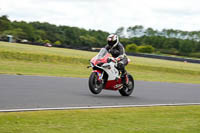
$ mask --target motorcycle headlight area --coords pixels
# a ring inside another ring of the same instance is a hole
[[[91,61],[90,64],[93,68],[94,66],[94,65]]]
[[[102,63],[98,63],[97,66],[102,66],[104,64]]]

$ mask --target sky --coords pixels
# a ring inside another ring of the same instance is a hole
[[[186,31],[200,31],[200,0],[0,0],[0,15],[8,15],[9,19],[13,21],[15,20],[19,21],[23,20],[28,22],[37,21],[44,22],[48,22],[52,24],[61,25],[73,26],[81,28],[90,29],[101,30],[106,31],[112,33],[116,31],[120,27],[126,27],[138,25],[142,25],[146,28],[150,27],[154,29],[160,30],[165,29],[176,29]]]

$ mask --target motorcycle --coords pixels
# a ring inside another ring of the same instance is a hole
[[[117,68],[117,64],[118,62],[115,58],[111,57],[111,56],[105,48],[102,48],[98,54],[90,60],[90,66],[88,67],[92,67],[93,70],[89,78],[89,80],[88,82],[90,91],[94,94],[99,94],[103,89],[108,90],[120,91],[118,92],[123,96],[130,96],[132,93],[134,89],[134,78],[128,73],[126,76],[126,84],[123,84],[122,82],[121,75],[120,77],[121,73]],[[130,60],[129,61],[130,63]]]

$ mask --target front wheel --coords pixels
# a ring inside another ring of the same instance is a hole
[[[89,87],[90,91],[94,94],[99,94],[102,90],[103,88],[103,84],[102,83],[98,81],[98,77],[96,72],[92,72],[89,78],[89,82],[87,83],[89,83]]]
[[[119,93],[123,96],[130,96],[132,93],[134,89],[134,78],[129,74],[127,74],[128,78],[129,82],[128,80],[128,85],[123,87],[123,88],[119,90]]]

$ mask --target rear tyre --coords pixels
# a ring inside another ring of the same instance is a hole
[[[129,81],[127,87],[125,84],[122,89],[119,90],[119,93],[123,96],[130,96],[132,93],[134,89],[134,78],[129,74],[127,74],[128,78]]]
[[[103,84],[98,81],[97,74],[96,72],[92,72],[89,78],[89,82],[87,83],[89,83],[89,87],[90,91],[94,94],[98,94],[102,91],[103,87]]]

